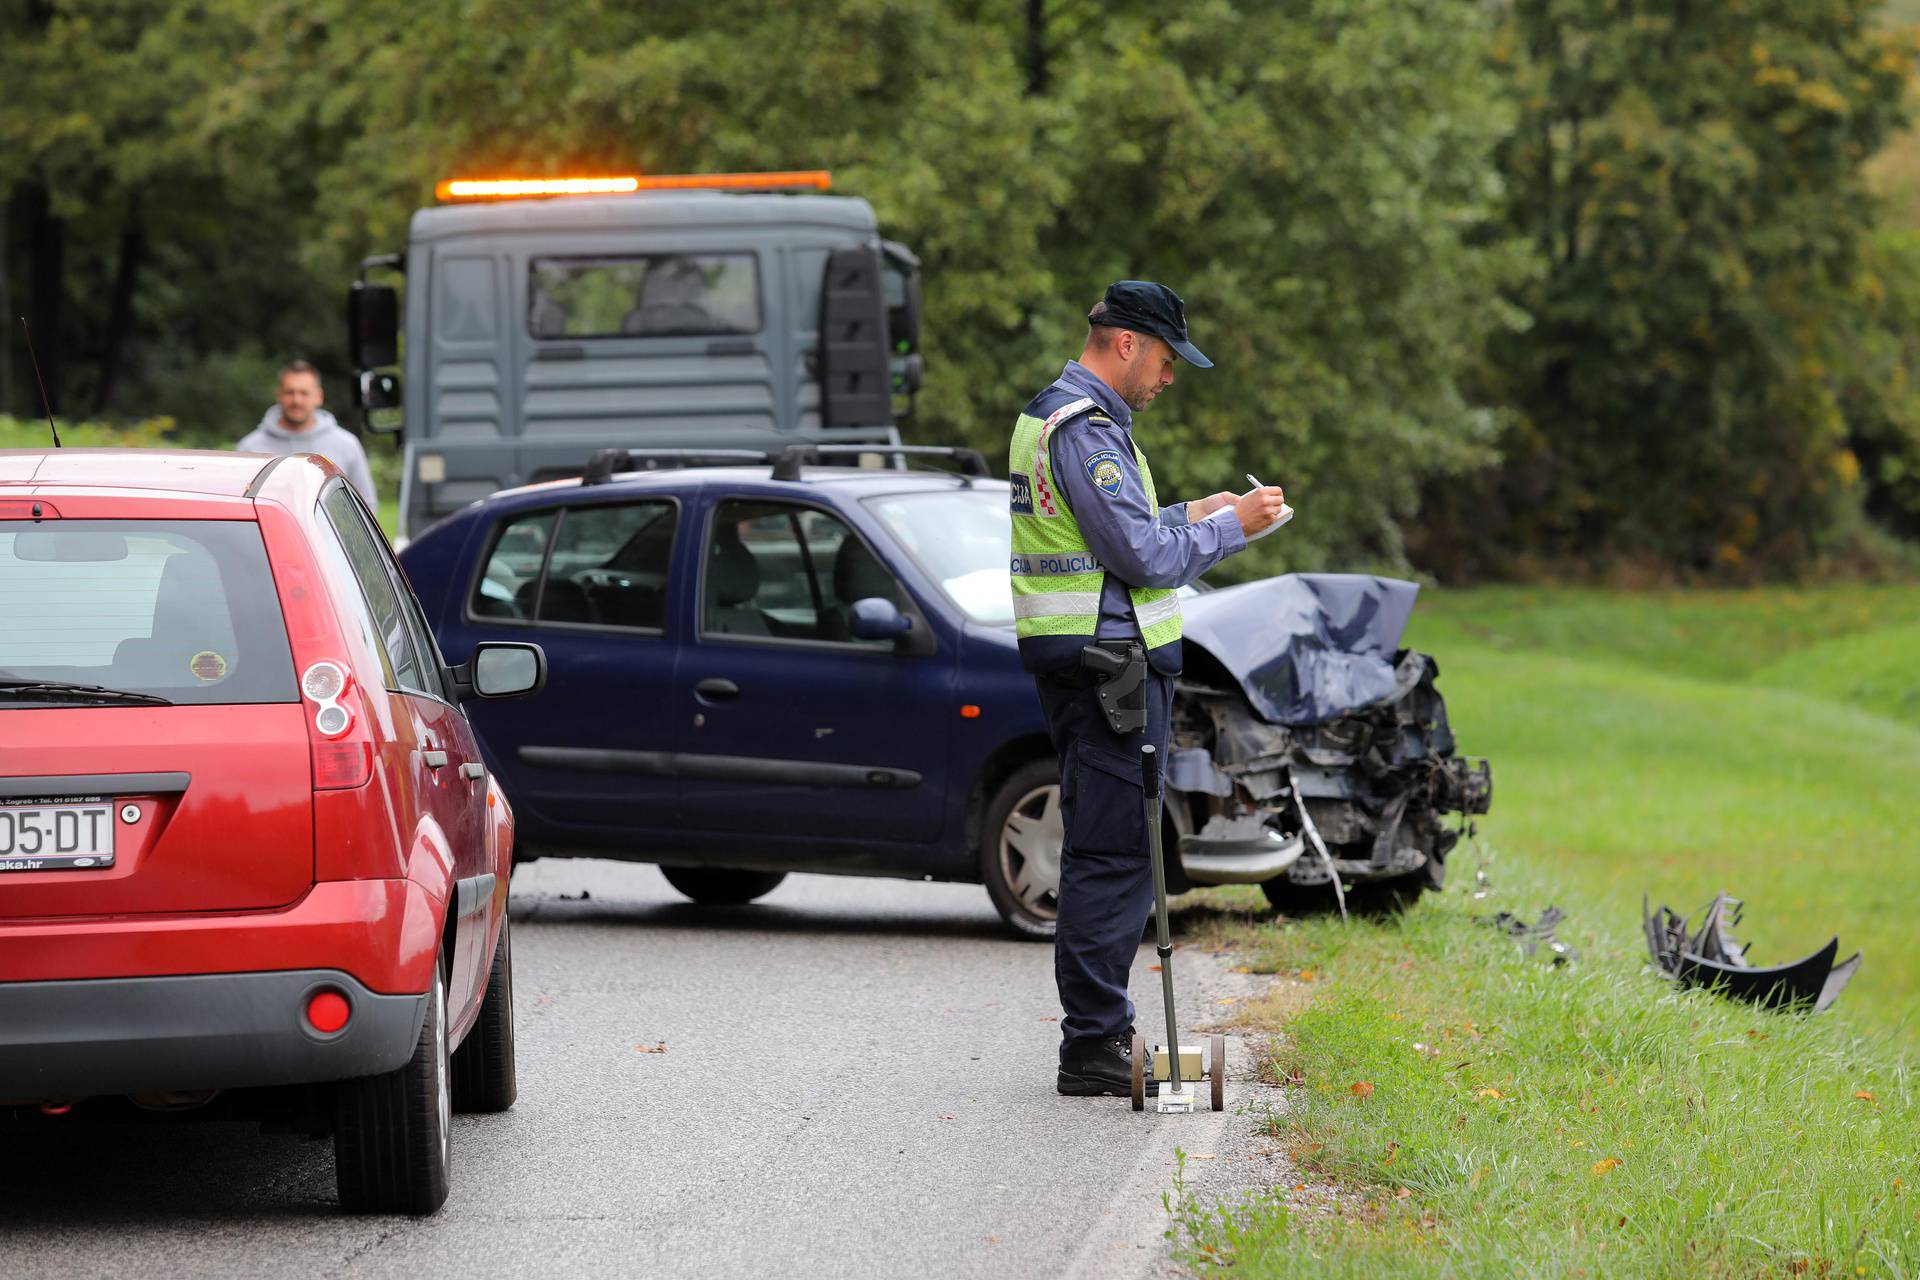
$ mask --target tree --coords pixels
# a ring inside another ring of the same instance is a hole
[[[1822,550],[1847,496],[1850,429],[1841,390],[1868,319],[1860,286],[1861,245],[1876,216],[1861,166],[1899,124],[1911,49],[1869,21],[1875,5],[1857,0],[1753,0],[1713,5],[1643,5],[1624,0],[1507,0],[1493,47],[1520,115],[1500,154],[1508,192],[1506,226],[1531,241],[1545,269],[1508,295],[1534,322],[1523,332],[1495,336],[1484,395],[1519,410],[1501,442],[1502,466],[1439,500],[1441,513],[1424,548],[1462,573],[1514,565],[1513,551],[1601,563],[1625,557],[1710,573],[1795,569]],[[1872,392],[1855,380],[1852,413],[1880,414]]]

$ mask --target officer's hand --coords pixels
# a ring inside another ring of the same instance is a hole
[[[1222,509],[1234,505],[1237,501],[1238,495],[1228,492],[1220,492],[1207,497],[1190,501],[1187,506],[1188,523],[1197,522]]]
[[[1235,500],[1236,515],[1243,532],[1248,538],[1258,534],[1273,524],[1281,515],[1285,504],[1283,488],[1276,486],[1266,486],[1249,491]]]

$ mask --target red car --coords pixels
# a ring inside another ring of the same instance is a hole
[[[483,762],[461,701],[535,692],[545,680],[545,656],[536,644],[483,644],[461,668],[447,667],[376,522],[332,466],[311,456],[66,449],[0,452],[0,1120],[118,1113],[130,1102],[149,1111],[292,1104],[308,1125],[333,1128],[340,1199],[347,1210],[432,1213],[447,1196],[450,1111],[504,1111],[516,1095],[507,904],[514,820]]]

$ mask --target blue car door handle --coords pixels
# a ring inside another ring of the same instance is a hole
[[[730,699],[739,695],[739,687],[732,681],[724,678],[712,677],[699,681],[695,686],[695,693],[706,699]]]

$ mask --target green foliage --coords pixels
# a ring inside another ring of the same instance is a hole
[[[1486,461],[1493,419],[1460,394],[1460,375],[1501,313],[1494,294],[1519,261],[1510,244],[1475,233],[1498,209],[1491,155],[1507,118],[1484,56],[1488,20],[1447,0],[1305,0],[1282,11],[1209,0],[1170,17],[1158,6],[1055,0],[1030,25],[1027,5],[869,0],[792,7],[739,0],[632,8],[579,1],[531,9],[507,0],[212,0],[184,18],[158,0],[68,0],[39,39],[15,46],[41,78],[12,104],[0,141],[42,138],[16,162],[67,194],[75,218],[90,190],[145,191],[154,212],[189,178],[202,183],[183,204],[275,243],[305,288],[334,299],[361,255],[400,247],[410,210],[430,201],[433,181],[457,172],[685,171],[826,166],[926,260],[928,386],[913,437],[975,444],[998,456],[1017,410],[1078,350],[1086,307],[1119,275],[1162,277],[1183,292],[1217,372],[1189,377],[1142,422],[1142,437],[1171,489],[1199,494],[1231,486],[1250,468],[1288,483],[1303,517],[1241,572],[1361,559],[1394,562],[1422,480]],[[153,341],[174,356],[238,349],[336,352],[334,336],[253,322],[247,339],[210,329],[200,343]],[[211,296],[196,288],[165,301],[180,315]],[[130,82],[99,98],[84,89],[100,78]],[[119,146],[139,154],[119,173]],[[270,278],[251,258],[234,268]]]
[[[182,432],[172,419],[163,417],[128,423],[62,422],[58,433],[63,447],[86,448],[177,448],[220,447],[212,442],[195,440]],[[45,418],[16,418],[0,415],[0,449],[46,449],[53,446],[52,433]]]
[[[1920,536],[1920,233],[1910,229],[1881,230],[1867,246],[1858,285],[1871,321],[1851,351],[1839,389],[1840,407],[1849,425],[1849,452],[1840,456],[1842,468],[1858,468],[1868,511],[1889,528],[1910,539]]]
[[[339,371],[341,281],[289,269],[305,211],[320,197],[311,180],[312,154],[284,148],[271,156],[214,145],[221,135],[218,90],[232,76],[235,58],[263,35],[241,20],[242,4],[179,6],[157,0],[82,0],[8,5],[0,14],[0,216],[0,293],[16,312],[29,311],[52,398],[63,415],[171,416],[237,436],[252,426],[272,394],[271,371],[293,355],[310,356]],[[16,322],[10,313],[0,345],[0,412],[32,413],[39,404]],[[220,375],[242,364],[266,372],[244,393]],[[299,98],[307,87],[287,85],[282,95]]]
[[[1861,167],[1900,123],[1912,53],[1909,40],[1871,26],[1872,0],[1770,0],[1633,11],[1610,0],[1509,0],[1493,48],[1521,114],[1501,153],[1509,190],[1507,225],[1533,242],[1546,269],[1512,298],[1534,321],[1527,333],[1491,344],[1487,394],[1518,409],[1500,473],[1456,498],[1449,520],[1474,532],[1467,558],[1494,563],[1498,544],[1563,557],[1637,556],[1704,572],[1801,566],[1821,551],[1858,472],[1849,445],[1850,421],[1885,416],[1873,380],[1855,373],[1856,351],[1873,318],[1861,285],[1862,241],[1875,213]]]
[[[1048,243],[1056,300],[1029,324],[1032,377],[1050,377],[1084,331],[1080,318],[1106,280],[1134,274],[1168,279],[1185,294],[1198,343],[1218,362],[1213,372],[1180,371],[1180,383],[1139,420],[1138,434],[1176,493],[1235,487],[1246,470],[1287,484],[1301,518],[1231,570],[1246,575],[1311,565],[1402,562],[1400,527],[1414,513],[1419,483],[1484,462],[1495,421],[1461,394],[1461,378],[1501,316],[1497,293],[1524,265],[1512,241],[1473,234],[1494,212],[1501,191],[1489,157],[1509,118],[1482,53],[1489,34],[1478,8],[1400,0],[1317,0],[1278,11],[1202,3],[1162,23],[1158,15],[1108,22],[1064,68],[1057,94],[1074,103],[1073,120],[1112,143],[1088,149]],[[987,388],[995,364],[979,358],[969,382]],[[978,417],[997,427],[1000,403],[978,402]],[[1116,98],[1116,76],[1133,87]]]
[[[315,358],[341,390],[340,293],[361,256],[402,246],[409,215],[452,173],[827,167],[926,261],[928,385],[910,435],[1001,451],[1014,413],[1079,348],[1084,310],[1116,276],[1160,277],[1181,290],[1216,371],[1183,375],[1139,427],[1169,490],[1204,494],[1251,470],[1289,486],[1301,518],[1228,571],[1416,562],[1454,575],[1625,555],[1714,573],[1805,564],[1857,533],[1857,509],[1910,534],[1920,527],[1920,406],[1907,373],[1920,300],[1920,251],[1895,238],[1866,242],[1875,213],[1860,167],[1898,125],[1911,48],[1870,21],[1872,0],[1758,0],[1639,13],[1613,0],[1293,0],[1279,7],[1204,0],[1174,12],[1136,0],[824,0],[818,4],[464,0],[35,0],[0,11],[1,296],[32,309],[63,412],[173,415],[236,433],[250,426],[269,388],[249,384],[288,356]],[[0,338],[0,410],[31,411],[22,348]]]

